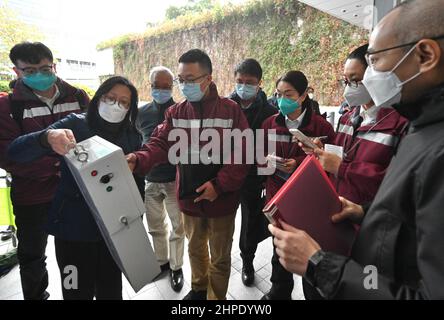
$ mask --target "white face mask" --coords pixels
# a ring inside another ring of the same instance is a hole
[[[100,116],[106,121],[110,123],[118,123],[122,122],[125,118],[128,112],[128,110],[119,106],[118,101],[113,104],[108,104],[101,100],[98,110]]]
[[[357,88],[347,85],[344,92],[344,97],[347,102],[350,106],[360,106],[368,104],[372,99],[368,91],[364,85],[360,83]]]
[[[401,102],[401,98],[403,86],[421,75],[421,72],[420,72],[403,82],[398,77],[394,72],[407,58],[412,53],[416,47],[414,45],[391,71],[385,72],[376,71],[373,67],[368,67],[365,73],[363,82],[376,106],[390,107]]]

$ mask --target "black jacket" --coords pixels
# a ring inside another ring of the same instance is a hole
[[[270,117],[278,113],[278,109],[271,105],[267,100],[265,93],[261,89],[257,95],[256,99],[251,106],[247,109],[243,109],[244,114],[247,118],[249,125],[251,129],[256,130],[261,128],[263,122]],[[236,102],[240,107],[241,100],[235,91],[229,98]]]
[[[65,161],[60,157],[61,180],[57,190],[48,215],[48,219],[46,231],[57,238],[68,241],[93,242],[102,240],[102,236],[91,212],[74,178]],[[116,134],[112,134],[104,129],[105,128],[102,120],[100,120],[99,129],[94,129],[90,128],[84,115],[71,114],[66,117],[51,125],[48,129],[71,129],[77,141],[83,141],[97,135],[113,143],[122,148],[125,155],[141,149],[141,137],[135,129],[129,128],[123,128]],[[46,128],[45,130],[32,133],[22,136],[12,142],[8,150],[10,158],[17,162],[24,163],[33,161],[52,152],[52,150],[42,146],[40,140],[42,133],[46,132]],[[140,190],[144,179],[134,176],[136,182]]]
[[[167,103],[160,105],[154,101],[144,106],[139,109],[138,116],[136,124],[143,137],[143,144],[147,143],[150,139],[152,134],[158,125],[162,124],[165,119],[165,111],[171,106],[175,104],[174,100],[170,99]],[[176,181],[176,167],[170,164],[161,164],[151,170],[146,177],[147,181],[157,183],[166,183]]]
[[[412,122],[410,132],[401,143],[399,149],[375,198],[364,219],[350,258],[329,253],[315,269],[315,277],[318,287],[328,298],[335,299],[444,299],[444,157],[444,85],[426,94],[416,106],[409,106],[422,110],[421,116]],[[376,266],[378,273],[378,290],[367,290],[364,285],[369,274],[365,274],[365,266]]]
[[[255,138],[256,136],[256,130],[261,129],[263,122],[270,117],[278,113],[278,110],[267,101],[267,96],[261,89],[257,95],[256,99],[251,106],[247,109],[243,109],[244,114],[246,117],[250,127],[252,129],[255,131]],[[229,98],[236,102],[240,106],[241,100],[235,91]],[[249,176],[257,176],[257,166],[252,166],[250,170]]]

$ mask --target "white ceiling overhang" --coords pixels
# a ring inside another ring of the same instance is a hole
[[[373,25],[374,0],[299,0],[299,1],[326,13],[357,26],[370,30],[372,29]]]

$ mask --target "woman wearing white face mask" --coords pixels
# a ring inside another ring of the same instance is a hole
[[[65,300],[92,300],[95,296],[96,300],[122,300],[122,275],[117,265],[114,261],[101,235],[90,210],[64,160],[61,157],[61,181],[49,213],[47,229],[48,233],[55,237],[56,256],[61,275],[63,295]],[[135,88],[127,79],[120,77],[113,77],[103,83],[91,101],[86,115],[80,115],[72,114],[55,123],[45,130],[20,137],[10,144],[9,155],[18,162],[29,162],[44,156],[56,153],[63,156],[79,141],[83,141],[93,136],[97,135],[121,147],[126,154],[139,150],[141,146],[141,137],[135,128],[138,106],[138,94]],[[64,271],[67,266],[76,266],[78,278],[78,286],[77,290],[71,290],[63,285],[66,275]],[[143,178],[135,178],[139,186],[143,188]]]
[[[334,144],[335,153],[331,152],[332,148],[328,146],[325,151],[323,145],[317,140],[317,145],[321,148],[314,151],[318,156],[323,167],[328,172],[340,196],[347,198],[358,204],[365,204],[372,201],[377,192],[399,143],[406,132],[408,124],[407,120],[401,116],[392,108],[381,107],[375,106],[368,91],[362,82],[366,70],[368,66],[365,56],[369,45],[363,45],[349,55],[344,67],[344,97],[352,109],[341,117],[337,130],[337,134]],[[313,153],[312,149],[303,148],[308,153]]]

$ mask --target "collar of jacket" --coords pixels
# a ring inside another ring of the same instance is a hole
[[[160,111],[168,108],[175,104],[175,102],[173,98],[170,99],[170,100],[163,104],[158,104],[157,102],[153,100],[151,104],[152,104],[152,106]]]
[[[435,123],[440,122],[444,120],[444,84],[443,84],[429,91],[425,94],[416,102],[408,104],[408,108],[420,108],[421,112],[420,116],[415,120],[412,123],[413,128],[418,128],[426,126]]]
[[[303,106],[302,111],[301,115],[305,110],[308,112],[306,112],[301,124],[299,127],[299,129],[303,129],[308,126],[310,125],[312,119],[313,113],[312,108],[308,108],[304,107]],[[279,114],[276,118],[276,122],[279,126],[286,127],[285,115],[284,117],[281,112]]]
[[[243,110],[244,111],[248,112],[248,111],[256,109],[257,107],[265,105],[267,101],[267,97],[266,95],[261,88],[260,88],[256,97],[255,102],[254,100],[250,108]],[[234,101],[238,104],[240,105],[241,103],[241,99],[236,92],[235,90],[229,97],[230,99]]]
[[[14,88],[12,96],[12,100],[17,101],[36,101],[40,102],[41,101],[33,91],[32,89],[26,86],[22,80],[18,80]],[[68,95],[74,95],[78,90],[72,86],[61,79],[57,78],[56,84],[59,90],[60,94],[57,100],[61,99],[65,99]]]
[[[381,131],[390,130],[394,128],[398,122],[401,115],[392,108],[390,107],[383,107],[378,111],[377,115],[376,122],[367,125],[360,125],[356,130],[357,133],[363,131],[368,132],[371,128],[371,131]],[[340,124],[352,125],[353,123],[352,119],[357,116],[360,116],[362,107],[352,107],[352,109],[343,115],[342,114],[339,125]],[[380,123],[377,122],[381,121]]]
[[[376,121],[372,123],[365,125],[361,125],[356,131],[367,131],[371,128],[371,131],[380,131],[389,130],[394,128],[398,122],[401,115],[394,109],[390,107],[381,107],[377,114]]]

